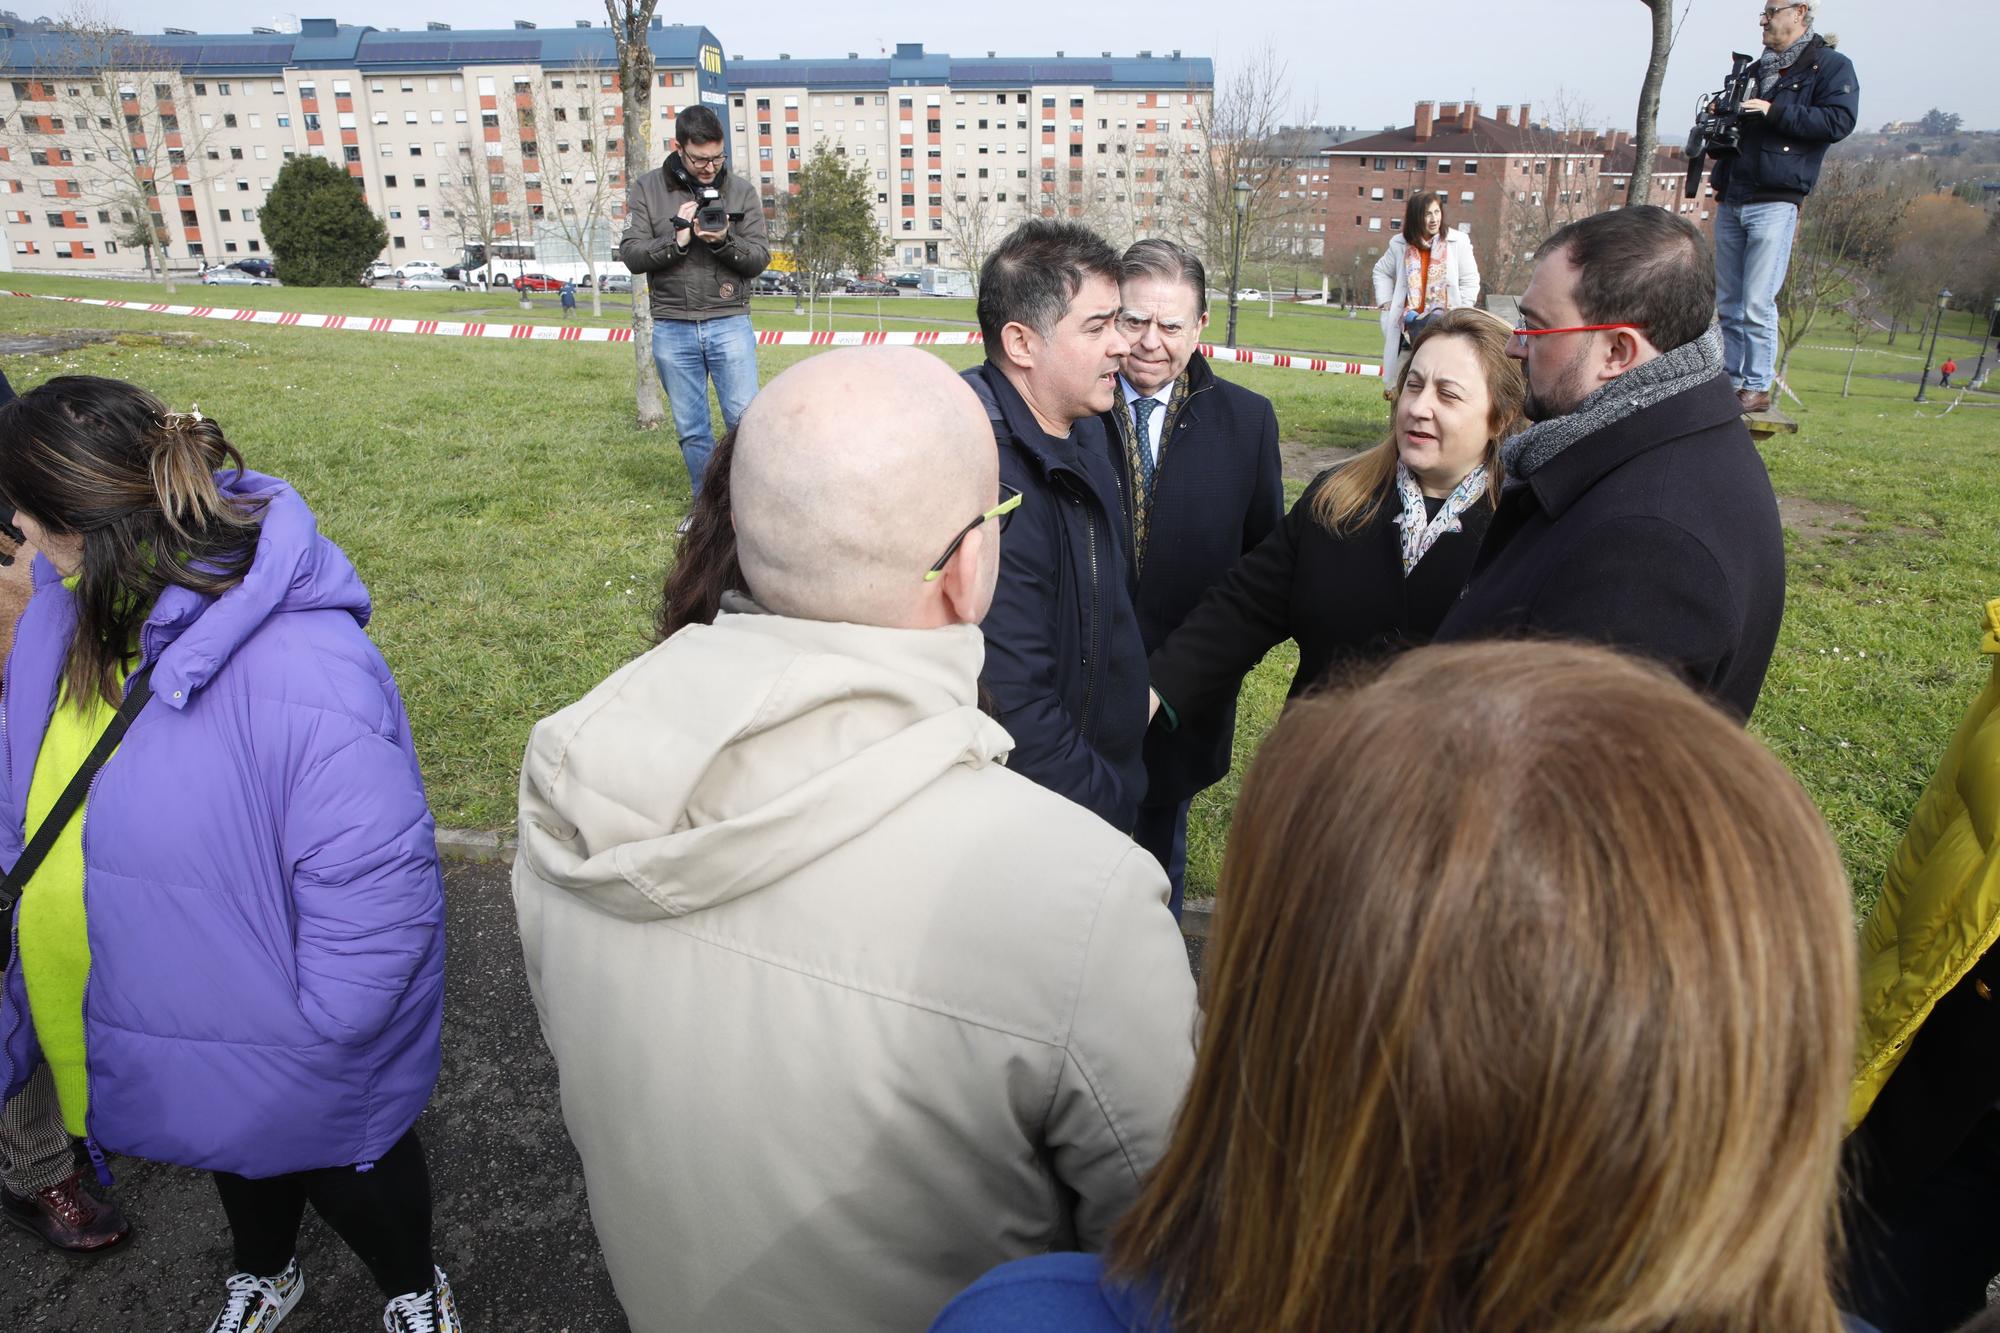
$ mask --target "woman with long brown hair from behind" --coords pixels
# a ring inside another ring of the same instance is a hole
[[[1856,1006],[1855,951],[1842,860],[1812,802],[1779,762],[1736,723],[1652,666],[1596,648],[1536,642],[1429,647],[1401,657],[1371,684],[1290,708],[1249,770],[1219,886],[1201,1050],[1171,1144],[1104,1256],[1050,1255],[1001,1268],[963,1295],[935,1326],[946,1333],[1144,1328],[1196,1333],[1836,1333],[1842,1326],[1831,1288],[1837,1170]]]

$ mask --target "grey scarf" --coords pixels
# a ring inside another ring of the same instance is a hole
[[[1759,78],[1760,97],[1768,98],[1785,72],[1795,63],[1812,41],[1814,35],[1809,26],[1804,35],[1797,41],[1781,52],[1765,51],[1755,67]]]
[[[1601,386],[1565,415],[1535,424],[1502,445],[1503,466],[1509,477],[1529,477],[1571,445],[1653,405],[1699,385],[1723,373],[1722,339],[1718,326],[1712,326],[1700,338],[1676,348]]]

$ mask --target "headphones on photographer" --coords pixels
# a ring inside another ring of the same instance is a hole
[[[665,167],[669,179],[686,191],[698,195],[703,188],[724,189],[729,175],[729,168],[726,161],[719,164],[716,178],[705,187],[686,167],[678,150],[669,154]]]

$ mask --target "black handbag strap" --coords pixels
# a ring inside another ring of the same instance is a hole
[[[116,713],[29,842],[0,885],[0,911],[11,911],[60,835],[82,806],[92,781],[150,699],[151,663],[129,678],[125,697]]]

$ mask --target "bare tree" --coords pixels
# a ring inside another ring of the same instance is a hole
[[[1838,160],[1826,164],[1802,218],[1779,299],[1781,352],[1777,378],[1784,383],[1793,351],[1810,333],[1819,319],[1853,294],[1856,271],[1879,263],[1894,247],[1896,234],[1911,200],[1897,193],[1874,162]]]
[[[495,247],[499,232],[500,210],[495,204],[493,179],[483,152],[471,134],[467,133],[460,142],[457,164],[438,177],[438,189],[444,216],[451,224],[463,252],[477,251],[489,276],[496,272]]]
[[[1479,258],[1483,286],[1490,291],[1519,292],[1527,281],[1534,252],[1543,240],[1559,228],[1597,211],[1598,175],[1603,161],[1591,107],[1566,89],[1560,88],[1546,101],[1547,119],[1529,128],[1526,145],[1518,152],[1529,168],[1528,175],[1505,178],[1498,234]],[[1634,174],[1651,173],[1652,161],[1635,158]]]
[[[1188,194],[1210,273],[1220,278],[1230,273],[1236,240],[1247,263],[1277,255],[1298,254],[1302,235],[1298,223],[1312,219],[1311,195],[1295,181],[1312,139],[1310,110],[1295,105],[1288,63],[1274,44],[1268,42],[1254,50],[1224,78],[1197,120],[1200,151]],[[1238,183],[1247,186],[1239,206]]]
[[[176,213],[184,233],[196,229],[195,200],[221,152],[214,142],[219,120],[194,111],[192,89],[171,52],[80,11],[63,21],[61,41],[27,81],[30,93],[0,131],[0,142],[33,165],[52,168],[53,197],[113,214],[123,243],[142,245],[149,274],[157,249],[162,277],[171,293],[169,212]]]
[[[1028,213],[1018,194],[1005,204],[996,200],[986,181],[954,181],[941,206],[945,237],[963,265],[972,270],[975,295],[980,272],[987,257],[1003,238]]]
[[[612,250],[613,209],[618,197],[618,108],[595,64],[584,60],[574,67],[554,73],[546,71],[532,92],[532,106],[517,112],[533,122],[538,185],[544,206],[540,224],[543,235],[554,234],[579,253],[588,273],[593,316],[602,313],[599,273],[601,258]],[[524,132],[523,145],[532,140]]]
[[[649,44],[649,29],[658,0],[604,0],[617,50],[623,130],[623,176],[629,192],[651,167],[653,159],[651,101],[656,66]],[[647,275],[634,273],[632,290],[636,417],[640,429],[658,429],[665,419],[666,407],[652,356],[652,323]]]
[[[1647,70],[1641,85],[1633,144],[1635,151],[1634,170],[1627,187],[1627,204],[1635,206],[1648,204],[1652,185],[1652,166],[1657,144],[1657,127],[1660,96],[1673,43],[1672,0],[1642,0],[1650,12],[1651,34]]]

